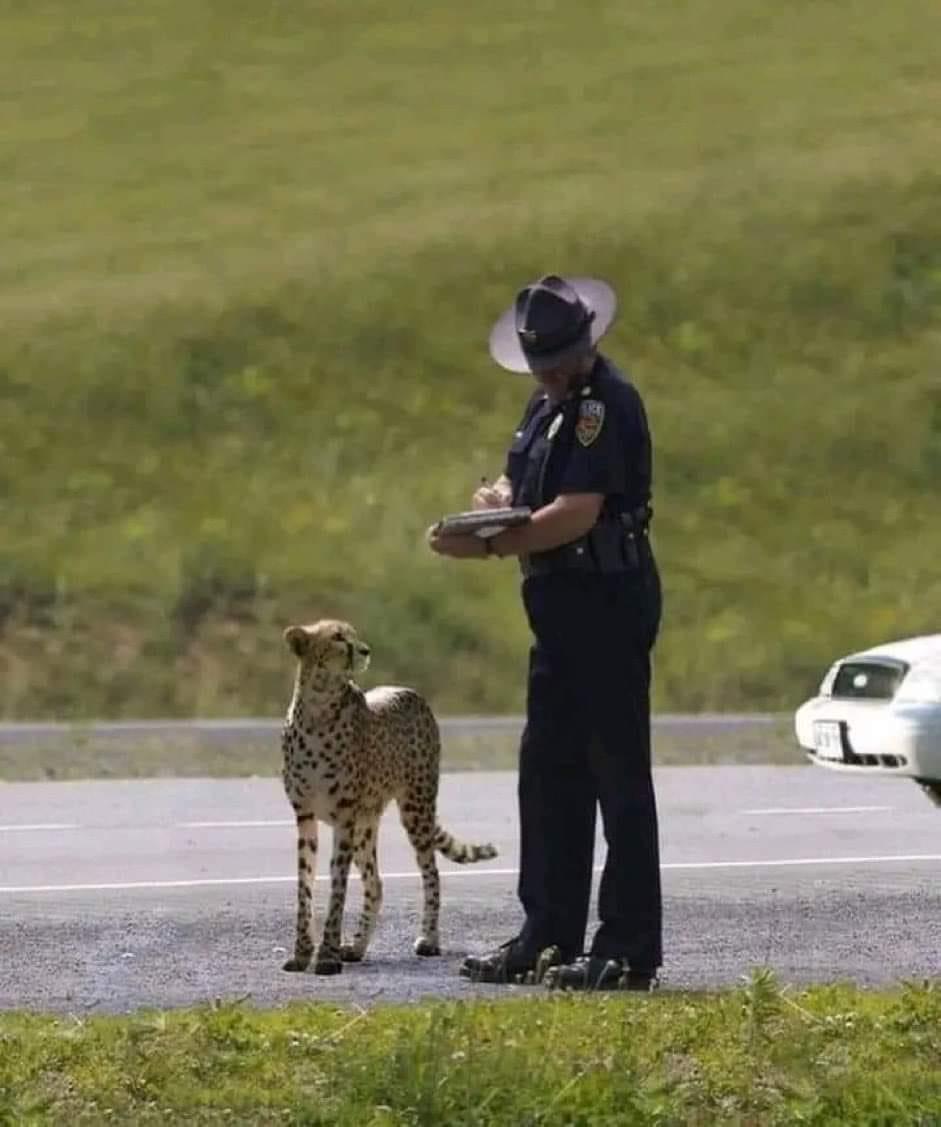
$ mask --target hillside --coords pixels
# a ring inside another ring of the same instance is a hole
[[[833,654],[890,636],[941,629],[937,483],[941,469],[941,100],[936,67],[941,8],[912,0],[757,5],[743,0],[529,5],[482,0],[470,9],[417,2],[282,5],[38,0],[8,7],[0,40],[0,680],[5,718],[278,713],[291,677],[281,627],[328,612],[352,617],[377,653],[370,679],[419,684],[443,711],[519,709],[528,641],[511,564],[449,565],[424,550],[423,529],[443,511],[463,507],[480,474],[497,472],[529,384],[492,366],[485,347],[490,325],[521,282],[548,269],[605,276],[619,288],[622,309],[607,348],[646,397],[656,442],[656,545],[666,584],[666,621],[657,659],[656,700],[659,709],[788,708],[813,686]]]

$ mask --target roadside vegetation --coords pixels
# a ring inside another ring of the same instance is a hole
[[[54,737],[47,736],[31,741],[0,742],[0,781],[55,781],[97,778],[217,777],[273,776],[282,770],[282,753],[276,724],[268,737],[211,738],[196,732],[161,735],[119,734],[103,736],[77,723]],[[675,727],[653,723],[653,751],[656,767],[723,764],[800,766],[806,759],[796,744],[791,716],[781,716],[767,722],[742,723],[733,728]],[[519,746],[519,725],[509,724],[498,729],[469,730],[442,728],[442,771],[515,770]]]
[[[622,308],[608,350],[631,371],[648,404],[657,445],[655,538],[667,594],[655,682],[659,710],[788,709],[811,691],[833,655],[891,636],[941,629],[937,484],[941,470],[941,192],[936,56],[941,8],[918,1],[759,5],[749,0],[583,4],[544,11],[490,0],[468,7],[369,1],[352,6],[35,0],[5,13],[0,55],[0,714],[8,719],[278,714],[285,706],[293,670],[280,630],[325,614],[349,616],[375,648],[370,680],[418,685],[442,712],[520,710],[527,639],[512,563],[443,563],[424,550],[423,531],[440,513],[465,506],[482,473],[495,474],[529,386],[489,363],[486,333],[520,281],[547,269],[601,274],[618,286]]]
[[[769,972],[757,969],[741,988],[721,994],[522,999],[491,1002],[435,1003],[353,1010],[313,1003],[266,1013],[227,1003],[178,1012],[144,1012],[122,1017],[0,1015],[0,1121],[20,1123],[274,1123],[357,1127],[499,1125],[607,1125],[786,1124],[831,1125],[858,1124],[927,1125],[941,1121],[941,991],[929,982],[876,993],[838,985],[799,990],[781,988]]]

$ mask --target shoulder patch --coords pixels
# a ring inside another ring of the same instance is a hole
[[[583,447],[588,447],[597,439],[603,428],[605,413],[605,406],[602,401],[595,399],[585,399],[579,405],[578,419],[576,424],[575,433],[578,440]]]

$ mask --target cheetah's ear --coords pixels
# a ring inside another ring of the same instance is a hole
[[[299,626],[290,626],[284,632],[283,637],[292,652],[299,658],[306,652],[309,642],[309,637],[305,629]]]

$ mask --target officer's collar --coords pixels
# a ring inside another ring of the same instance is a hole
[[[586,376],[583,382],[570,390],[562,400],[554,404],[550,404],[546,393],[542,394],[541,398],[543,406],[548,406],[555,409],[564,407],[567,403],[589,397],[592,393],[592,385],[590,381],[590,376]]]
[[[557,404],[550,406],[561,407],[571,401],[589,397],[592,393],[593,380],[598,376],[600,367],[604,362],[602,356],[598,353],[590,370],[579,377],[579,382],[569,390],[563,399]],[[548,405],[548,395],[543,392],[542,399],[544,405]]]

